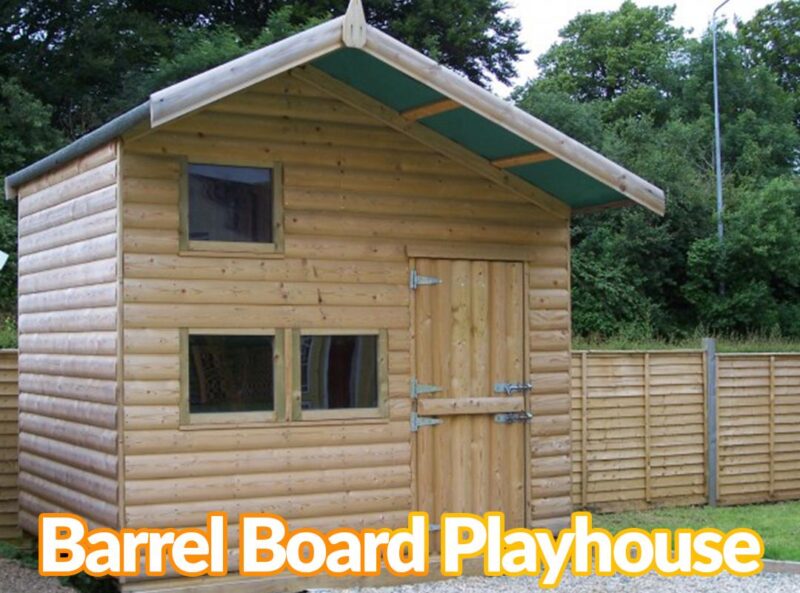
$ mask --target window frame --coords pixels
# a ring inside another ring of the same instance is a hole
[[[181,428],[198,427],[229,427],[240,425],[274,424],[285,420],[286,399],[285,394],[285,331],[281,329],[227,329],[185,328],[180,330],[180,369],[181,377],[180,424]],[[274,337],[273,346],[273,411],[223,412],[190,413],[190,382],[189,335],[252,336],[270,336]]]
[[[181,166],[180,179],[180,254],[185,255],[211,256],[216,255],[239,255],[265,257],[282,255],[284,250],[283,163],[253,159],[213,159],[182,157],[180,161]],[[272,243],[191,240],[189,232],[189,165],[202,165],[272,169]]]
[[[292,384],[291,403],[291,418],[292,422],[346,420],[387,419],[389,415],[388,330],[382,329],[316,329],[296,329],[292,330],[290,355],[291,359]],[[377,377],[378,397],[377,406],[369,408],[342,408],[319,410],[302,410],[301,341],[302,336],[329,336],[377,336]]]

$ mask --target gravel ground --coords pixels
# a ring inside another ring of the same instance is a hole
[[[635,578],[620,577],[576,577],[566,574],[556,591],[563,593],[783,593],[800,593],[800,575],[764,573],[753,577],[737,578],[726,574],[711,578],[689,577],[664,578],[654,575]],[[358,588],[331,593],[530,593],[538,590],[537,579],[528,577],[508,578],[468,577],[413,585],[376,588]]]
[[[654,575],[636,578],[618,577],[603,578],[593,577],[577,577],[567,574],[556,591],[565,593],[800,593],[800,574],[763,573],[754,577],[742,579],[724,575],[712,578],[683,577],[665,578]],[[538,590],[537,579],[528,577],[512,578],[466,577],[435,582],[376,588],[357,588],[346,590],[313,590],[317,593],[529,593]],[[73,589],[60,585],[57,578],[42,578],[36,570],[20,566],[18,562],[0,558],[0,593],[76,593]]]
[[[61,586],[57,578],[49,578],[41,577],[35,569],[23,567],[15,560],[0,558],[0,593],[76,593],[73,589]]]

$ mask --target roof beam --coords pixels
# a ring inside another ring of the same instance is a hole
[[[306,65],[290,70],[289,74],[305,82],[374,117],[388,126],[414,139],[439,153],[449,157],[472,170],[476,173],[502,186],[560,219],[565,220],[569,219],[571,212],[570,207],[556,198],[518,177],[497,168],[491,162],[438,133],[414,121],[408,121],[403,115],[380,102],[310,65]]]
[[[509,157],[499,159],[492,161],[493,165],[501,169],[505,169],[518,166],[543,162],[556,159],[554,155],[542,150],[530,153]]]
[[[402,116],[409,121],[414,121],[446,112],[454,110],[462,106],[455,101],[450,99],[444,99],[435,102],[407,110],[402,112]]]

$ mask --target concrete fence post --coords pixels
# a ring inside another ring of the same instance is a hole
[[[718,470],[717,408],[718,404],[717,399],[717,360],[716,342],[715,338],[703,338],[703,345],[706,361],[706,454],[707,462],[706,473],[708,504],[713,507],[717,505],[718,495],[718,486],[717,482]]]

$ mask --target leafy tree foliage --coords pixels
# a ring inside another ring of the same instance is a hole
[[[698,326],[722,332],[779,331],[798,338],[796,292],[789,280],[800,277],[787,251],[800,252],[800,234],[787,228],[797,223],[795,201],[800,200],[794,167],[800,150],[800,135],[794,123],[794,96],[781,86],[779,74],[762,60],[752,60],[749,48],[738,41],[742,37],[722,32],[719,36],[721,107],[728,237],[721,246],[716,239],[713,155],[712,68],[710,33],[693,40],[672,24],[673,8],[642,8],[625,1],[618,11],[579,15],[561,31],[562,39],[540,58],[541,74],[513,95],[520,106],[621,163],[667,191],[667,215],[661,219],[639,208],[579,216],[573,221],[573,309],[575,333],[588,337],[667,337],[693,333]],[[782,30],[762,33],[777,38],[796,38],[796,29],[787,17],[762,25]],[[768,266],[761,258],[773,258]]]
[[[800,338],[800,36],[799,0],[779,0],[759,11],[750,22],[737,23],[737,33],[719,35],[726,239],[716,241],[710,34],[694,38],[673,23],[674,8],[640,7],[626,0],[617,11],[578,15],[561,31],[561,39],[538,60],[540,74],[512,94],[520,106],[662,187],[668,195],[668,214],[661,219],[639,207],[575,216],[572,232],[575,333],[586,336],[639,338],[692,334],[698,326],[720,332],[772,332]],[[343,12],[348,0],[162,0],[13,0],[0,5],[0,174],[10,173],[146,98],[151,92]],[[492,78],[509,81],[524,50],[518,38],[520,23],[504,15],[504,0],[370,0],[365,3],[369,21],[483,85]],[[0,204],[0,249],[14,253],[16,215],[11,201]],[[14,261],[0,276],[0,316],[13,313],[15,305]]]
[[[51,111],[36,98],[24,90],[16,81],[0,78],[0,171],[14,171],[55,148],[62,140],[61,135],[50,126]],[[16,312],[16,202],[7,200],[0,189],[0,248],[10,255],[7,265],[0,273],[0,318]]]
[[[127,93],[130,75],[155,82],[163,77],[146,75],[175,60],[186,62],[181,52],[205,44],[207,65],[213,64],[213,58],[225,59],[320,20],[344,13],[348,0],[307,0],[300,2],[285,0],[167,0],[156,2],[137,0],[19,0],[4,3],[0,8],[0,46],[0,74],[17,78],[23,86],[54,108],[54,125],[74,138],[136,103]],[[493,77],[506,82],[515,75],[515,63],[524,50],[518,38],[520,23],[503,15],[504,3],[500,0],[375,0],[366,4],[371,22],[484,85]],[[224,43],[220,49],[212,47],[216,41]],[[272,26],[282,20],[283,29]]]

